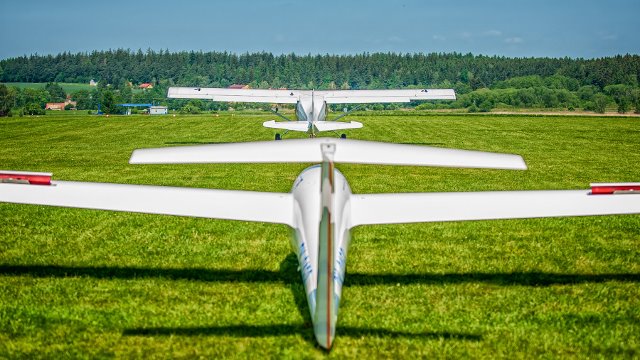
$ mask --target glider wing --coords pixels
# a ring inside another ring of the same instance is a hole
[[[51,181],[50,185],[34,185],[18,183],[0,183],[0,201],[4,202],[119,211],[223,219],[276,223],[293,225],[293,199],[291,194],[190,188],[81,182]]]
[[[640,213],[640,191],[637,195],[623,194],[597,194],[591,190],[553,190],[551,191],[514,191],[439,193],[395,194],[383,194],[351,195],[351,226],[379,224],[452,221],[527,218],[573,216],[628,214]]]

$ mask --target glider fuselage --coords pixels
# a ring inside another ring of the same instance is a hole
[[[350,240],[349,211],[344,209],[349,205],[351,190],[348,183],[342,173],[333,167],[333,163],[325,161],[322,165],[313,166],[306,169],[295,180],[292,190],[294,201],[294,212],[292,244],[299,262],[299,269],[304,286],[317,342],[326,349],[330,348],[335,335],[335,328],[345,272],[347,253]]]

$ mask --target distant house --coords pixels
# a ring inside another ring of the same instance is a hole
[[[149,83],[143,83],[138,86],[141,89],[151,89],[153,88],[153,84]]]
[[[89,83],[90,86],[97,86],[98,82],[97,82],[93,79],[91,79]]]
[[[65,103],[46,103],[45,110],[64,110]]]
[[[149,114],[152,115],[161,115],[168,114],[168,110],[167,106],[151,106],[149,109]]]
[[[249,89],[250,87],[249,85],[239,84],[234,84],[227,87],[230,89]]]
[[[68,98],[65,102],[55,103],[46,103],[45,110],[55,110],[59,111],[64,110],[67,105],[71,104],[73,108],[76,108],[77,104],[77,102],[76,101],[72,101]]]

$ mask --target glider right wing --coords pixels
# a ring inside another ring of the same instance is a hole
[[[118,211],[236,220],[252,221],[285,224],[292,226],[294,202],[292,195],[287,193],[276,193],[172,187],[82,182],[56,181],[34,185],[25,180],[20,183],[0,183],[0,201],[4,202]],[[15,174],[21,173],[9,172]]]

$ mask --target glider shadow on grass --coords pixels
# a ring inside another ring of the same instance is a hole
[[[294,254],[290,254],[281,262],[279,271],[261,270],[241,270],[190,268],[181,269],[99,266],[23,265],[0,264],[0,276],[27,276],[45,278],[89,277],[101,279],[130,279],[161,278],[173,280],[186,280],[206,282],[235,282],[239,283],[268,282],[281,282],[290,286],[298,311],[305,322],[302,324],[209,326],[201,327],[158,327],[125,329],[122,335],[133,336],[158,336],[167,335],[196,336],[200,335],[250,337],[282,336],[300,334],[309,342],[315,344],[305,293],[297,271],[297,261]],[[344,286],[392,285],[405,284],[427,284],[488,283],[506,286],[536,286],[567,285],[587,283],[600,283],[610,281],[640,283],[640,274],[630,273],[608,274],[568,274],[536,272],[490,273],[474,273],[422,274],[382,274],[348,273]],[[480,341],[482,335],[444,332],[407,332],[376,328],[367,328],[342,326],[336,330],[340,336],[353,337],[372,336],[392,338],[452,339],[457,340]]]
[[[281,282],[287,284],[300,284],[300,279],[297,270],[297,261],[294,254],[290,254],[281,262],[279,271],[252,269],[237,270],[233,269],[185,268],[159,268],[103,266],[0,264],[0,276],[26,276],[46,278],[87,277],[102,279],[128,279],[161,278],[176,280],[187,280],[207,282],[236,282],[241,283],[268,282]],[[612,281],[631,283],[640,283],[640,273],[571,274],[548,272],[515,272],[493,273],[478,272],[437,274],[431,273],[394,274],[356,273],[347,271],[344,286],[355,286],[413,284],[431,284],[486,283],[507,286],[533,286],[540,287],[556,285],[570,285],[588,283],[600,283]]]
[[[302,334],[308,341],[315,344],[311,325],[306,324],[292,325],[283,324],[281,325],[238,325],[222,326],[200,327],[186,327],[178,328],[160,327],[125,329],[122,335],[129,336],[197,336],[204,335],[221,336],[244,337],[264,337],[298,335]],[[445,339],[473,341],[481,341],[482,335],[444,332],[415,332],[395,331],[386,329],[374,328],[367,328],[342,326],[335,330],[339,336],[357,338],[364,337],[405,338],[428,339]]]
[[[313,346],[317,344],[314,336],[304,288],[300,282],[295,254],[290,254],[280,263],[280,272],[258,271],[245,274],[249,276],[244,280],[255,281],[282,281],[290,287],[298,310],[304,321],[302,324],[247,325],[208,326],[200,327],[148,327],[125,329],[122,335],[129,336],[198,336],[202,335],[217,336],[248,337],[263,337],[300,335]],[[445,332],[414,332],[398,331],[380,328],[370,328],[342,326],[335,330],[339,336],[357,338],[365,336],[371,336],[389,338],[444,339],[450,339],[472,341],[479,341],[482,337],[476,334],[472,334]],[[234,278],[242,271],[230,274],[222,274],[225,281],[229,281],[230,275]]]

